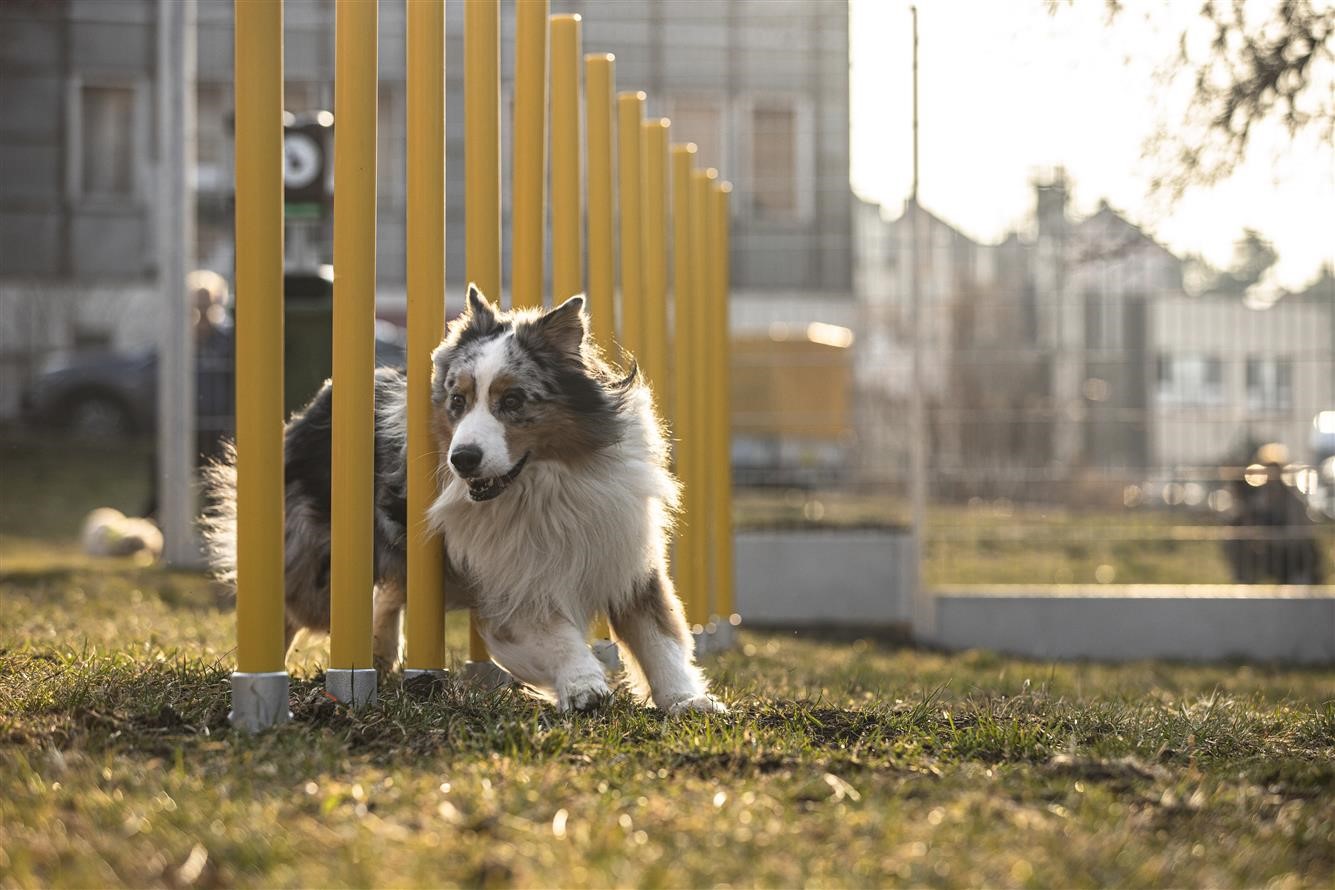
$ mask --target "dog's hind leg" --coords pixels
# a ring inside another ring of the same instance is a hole
[[[630,596],[611,608],[610,622],[617,637],[625,643],[631,657],[628,668],[638,687],[646,686],[656,707],[673,714],[695,711],[706,712],[726,712],[726,707],[709,694],[701,670],[693,663],[693,643],[679,602],[665,573],[655,567],[635,588]]]
[[[398,579],[382,578],[376,587],[374,601],[373,626],[373,658],[376,669],[382,673],[392,670],[399,664],[401,657],[402,618],[406,595],[404,586]]]

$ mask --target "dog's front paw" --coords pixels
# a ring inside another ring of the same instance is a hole
[[[683,699],[671,705],[668,709],[669,716],[677,716],[692,713],[727,713],[728,709],[724,704],[710,694],[700,694]]]
[[[602,676],[593,677],[591,676],[575,680],[558,689],[558,708],[563,712],[570,711],[589,712],[600,708],[611,698],[611,690]]]

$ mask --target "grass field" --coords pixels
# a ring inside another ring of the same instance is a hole
[[[133,509],[141,494],[122,478],[105,487],[106,464],[27,455],[20,474],[9,463],[0,495],[0,886],[289,886],[398,885],[540,886],[887,885],[1327,887],[1335,881],[1335,670],[1245,666],[1045,664],[978,653],[947,655],[905,648],[744,633],[739,649],[706,662],[731,714],[670,720],[621,696],[602,714],[567,717],[514,691],[487,696],[457,684],[408,688],[391,681],[377,707],[352,715],[322,696],[318,642],[297,655],[290,726],[254,738],[232,732],[226,720],[232,632],[229,600],[203,576],[75,555],[70,534],[89,497]],[[457,658],[464,638],[456,623],[451,638]]]

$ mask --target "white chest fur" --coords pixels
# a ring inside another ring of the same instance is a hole
[[[642,449],[623,443],[576,467],[548,461],[533,461],[511,487],[494,500],[478,503],[469,499],[466,486],[453,477],[428,512],[430,527],[443,535],[452,561],[477,583],[479,608],[488,619],[503,622],[521,612],[563,616],[582,626],[597,612],[630,595],[633,585],[663,554],[668,516],[663,500],[672,497],[673,481]]]

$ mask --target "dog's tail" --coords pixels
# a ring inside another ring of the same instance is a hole
[[[237,521],[236,498],[236,453],[234,443],[226,442],[222,456],[209,462],[203,471],[206,506],[199,520],[199,524],[209,565],[217,579],[234,585],[236,576],[236,535]]]

